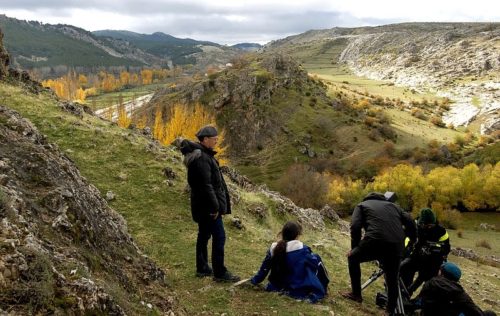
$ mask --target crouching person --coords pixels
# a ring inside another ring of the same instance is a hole
[[[459,282],[461,275],[461,271],[458,266],[448,261],[441,266],[438,276],[434,277],[425,283],[421,291],[414,301],[416,309],[422,309],[422,315],[427,316],[440,316],[444,315],[457,316],[486,316],[497,315],[491,311],[483,311],[478,307],[464,290]]]
[[[308,300],[314,303],[323,298],[326,294],[329,281],[328,275],[326,270],[319,255],[312,253],[311,249],[298,240],[299,235],[303,232],[301,225],[293,221],[289,221],[284,226],[281,232],[282,239],[272,244],[257,274],[251,278],[250,282],[254,285],[261,283],[266,277],[270,273],[266,290],[281,292],[294,298]]]

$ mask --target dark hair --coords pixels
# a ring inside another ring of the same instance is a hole
[[[286,262],[286,252],[287,242],[290,241],[295,240],[298,236],[302,234],[302,226],[298,223],[294,221],[288,221],[283,227],[279,234],[283,238],[278,242],[273,251],[272,258],[271,272],[270,279],[273,283],[278,283],[275,285],[283,284],[287,274],[288,270]]]

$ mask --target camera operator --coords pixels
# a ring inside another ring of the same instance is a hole
[[[457,316],[493,316],[497,314],[492,311],[483,311],[476,305],[468,294],[464,290],[459,281],[462,274],[460,268],[456,265],[450,262],[445,262],[438,270],[438,275],[432,278],[425,283],[421,291],[414,301],[414,308],[422,310],[422,315],[427,316],[440,316],[444,315]]]
[[[405,230],[411,240],[415,240],[416,230],[415,224],[410,215],[403,211],[398,205],[394,204],[395,194],[384,194],[372,192],[365,197],[354,209],[351,222],[351,250],[348,254],[348,264],[352,291],[340,293],[344,297],[357,302],[362,302],[361,287],[361,274],[360,263],[374,260],[378,260],[384,266],[388,296],[387,313],[392,315],[395,310],[398,294],[399,267],[404,250]],[[363,228],[365,232],[364,237],[361,238]]]
[[[423,208],[417,221],[418,225],[417,230],[417,242],[409,257],[403,261],[400,270],[400,274],[404,284],[407,289],[410,296],[423,282],[428,280],[437,275],[441,266],[446,259],[450,249],[449,237],[446,229],[437,223],[436,217],[432,210],[428,208]],[[413,282],[414,276],[418,271],[418,278]]]

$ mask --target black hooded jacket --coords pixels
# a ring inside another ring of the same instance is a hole
[[[403,250],[406,233],[410,239],[414,241],[416,236],[416,226],[410,215],[402,210],[399,206],[391,202],[387,201],[383,194],[373,192],[367,195],[362,202],[355,207],[352,217],[351,224],[351,248],[355,248],[359,243],[361,239],[361,229],[365,229],[365,234],[363,238],[367,240],[376,240],[393,244],[401,245],[401,251]]]
[[[218,212],[221,214],[231,214],[230,200],[228,190],[217,161],[214,156],[216,152],[199,144],[184,139],[181,144],[181,151],[184,156],[184,163],[188,170],[188,183],[191,189],[191,208],[193,220],[196,222],[209,218],[211,214]]]
[[[443,276],[436,276],[424,284],[424,285],[417,299],[421,300],[423,315],[428,316],[440,316],[445,315],[456,316],[460,315],[471,316],[480,316],[484,314],[479,307],[472,300],[459,283],[448,279]]]

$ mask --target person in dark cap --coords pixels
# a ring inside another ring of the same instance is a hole
[[[476,316],[497,315],[493,312],[489,311],[483,311],[477,306],[459,283],[462,274],[460,268],[452,262],[446,262],[439,267],[438,274],[425,283],[420,293],[414,301],[415,307],[422,310],[422,315],[427,316],[440,316],[444,315],[455,316]]]
[[[351,221],[351,250],[348,254],[348,264],[351,281],[351,291],[341,292],[341,296],[362,303],[361,286],[361,274],[360,263],[374,260],[378,260],[382,264],[386,279],[388,301],[386,306],[388,314],[393,315],[395,311],[398,294],[399,267],[403,253],[406,234],[413,242],[416,236],[416,229],[415,224],[410,215],[402,210],[398,205],[388,200],[389,196],[385,196],[381,193],[371,192],[355,207]],[[361,239],[363,228],[365,233]]]
[[[231,213],[230,199],[227,187],[215,156],[216,152],[214,149],[218,141],[218,134],[216,128],[212,126],[205,126],[198,131],[196,135],[199,141],[197,143],[186,140],[181,141],[181,151],[184,156],[184,163],[188,169],[187,176],[188,183],[191,189],[191,206],[192,218],[198,225],[198,233],[196,247],[196,273],[197,277],[213,276],[214,280],[219,281],[235,282],[241,279],[229,272],[224,264],[225,233],[222,216]],[[212,269],[208,262],[208,242],[212,237]]]
[[[441,265],[445,261],[450,250],[449,236],[445,228],[438,224],[435,214],[430,208],[424,208],[420,210],[420,215],[417,220],[418,225],[417,230],[417,242],[409,257],[403,261],[400,270],[401,277],[410,295],[415,292],[422,283],[430,279],[438,274]],[[418,271],[418,275],[414,282],[414,276]]]

